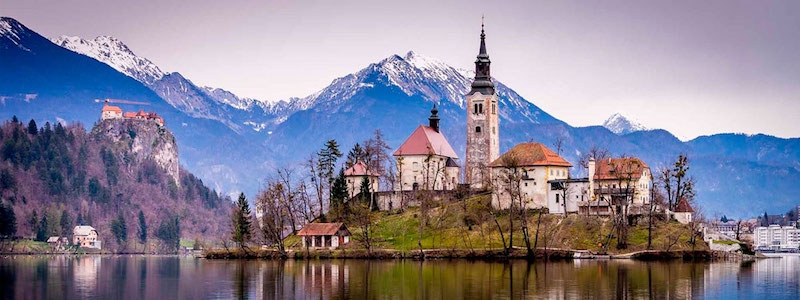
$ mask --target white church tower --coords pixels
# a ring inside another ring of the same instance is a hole
[[[471,91],[466,95],[467,125],[466,154],[466,166],[465,175],[466,182],[473,188],[487,188],[490,181],[488,165],[499,157],[499,115],[498,98],[490,73],[490,60],[486,50],[484,29],[482,25],[479,53],[475,62],[475,78],[471,85]]]

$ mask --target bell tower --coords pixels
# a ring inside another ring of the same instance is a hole
[[[466,96],[467,127],[466,150],[466,182],[473,188],[486,188],[490,180],[490,171],[487,166],[499,157],[499,101],[490,74],[490,60],[486,50],[484,26],[482,21],[479,53],[475,62],[475,78],[471,85],[471,90]]]

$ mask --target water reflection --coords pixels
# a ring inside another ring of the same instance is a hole
[[[800,256],[741,263],[640,262],[620,260],[580,260],[569,262],[531,263],[516,261],[512,263],[468,261],[438,261],[294,260],[283,261],[243,260],[224,261],[172,256],[55,256],[13,256],[0,259],[0,296],[15,298],[188,299],[286,299],[306,298],[327,299],[479,299],[492,298],[509,299],[532,298],[565,299],[583,298],[606,299],[679,299],[736,297],[741,298],[796,298],[800,292]]]

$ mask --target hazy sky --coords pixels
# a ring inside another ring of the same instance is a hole
[[[224,1],[0,0],[0,14],[15,18],[45,36],[76,35],[88,38],[107,34],[121,39],[138,55],[149,58],[166,71],[179,71],[197,84],[223,88],[243,96],[271,101],[305,96],[326,87],[334,78],[351,73],[393,54],[405,54],[409,49],[461,68],[472,68],[478,48],[481,14],[486,16],[487,47],[493,63],[491,74],[552,115],[575,126],[598,125],[616,111],[639,120],[647,127],[667,129],[682,139],[721,132],[766,133],[783,137],[800,137],[800,1],[508,1],[393,1],[392,5],[376,1]]]

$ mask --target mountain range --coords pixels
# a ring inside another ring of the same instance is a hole
[[[239,97],[223,89],[196,85],[179,73],[166,73],[147,59],[137,56],[122,42],[111,37],[99,37],[93,40],[63,36],[49,40],[11,18],[3,17],[0,21],[0,48],[3,70],[0,74],[0,106],[7,117],[14,114],[24,120],[30,118],[94,123],[99,119],[100,106],[93,99],[114,98],[150,102],[148,107],[122,106],[124,110],[153,110],[162,115],[177,138],[183,165],[220,191],[255,193],[262,181],[275,167],[297,165],[324,145],[325,140],[336,139],[345,151],[380,128],[390,146],[398,147],[417,125],[426,123],[430,108],[438,104],[442,130],[461,158],[465,152],[465,115],[464,94],[468,91],[473,74],[414,52],[391,56],[353,73],[334,79],[330,85],[311,95],[272,102]],[[608,148],[613,155],[634,155],[642,158],[654,169],[665,166],[683,152],[691,158],[691,172],[697,179],[697,200],[709,216],[720,215],[748,217],[766,212],[782,212],[797,204],[800,178],[800,138],[784,139],[766,135],[719,134],[683,142],[665,130],[645,128],[620,116],[613,116],[602,126],[574,127],[547,113],[494,78],[500,100],[501,153],[518,143],[533,140],[552,146],[556,140],[563,141],[561,155],[576,166],[581,153],[594,146]]]

